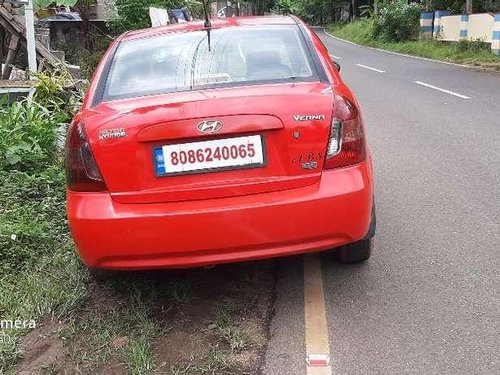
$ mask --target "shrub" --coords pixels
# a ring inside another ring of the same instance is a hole
[[[59,122],[68,122],[71,118],[76,110],[80,107],[83,99],[83,90],[79,85],[79,81],[75,81],[71,76],[67,70],[59,69],[36,74],[36,81],[34,98],[34,102],[44,107],[51,112],[51,116]]]
[[[5,170],[15,169],[23,171],[32,171],[46,167],[54,158],[56,151],[56,134],[55,130],[58,124],[57,119],[53,119],[50,112],[45,108],[35,102],[29,104],[27,100],[21,102],[17,102],[10,106],[0,109],[0,168]]]
[[[419,22],[421,10],[420,5],[413,3],[408,5],[406,1],[402,0],[397,0],[393,2],[385,4],[380,11],[379,16],[374,19],[373,28],[372,33],[373,37],[387,42],[396,42],[412,40],[417,40],[419,33]]]
[[[150,6],[168,9],[182,7],[183,1],[169,0],[115,0],[116,16],[108,22],[108,26],[116,35],[131,30],[146,28],[151,26],[149,15],[149,8]]]
[[[69,122],[76,107],[80,106],[81,96],[80,91],[68,87],[68,76],[62,72],[54,72],[47,75],[41,74],[37,75],[36,91],[32,99],[25,99],[8,106],[0,106],[0,170],[15,170],[33,173],[44,169],[53,163],[58,158],[56,141],[57,141],[59,127]]]
[[[473,53],[490,52],[490,44],[483,41],[484,40],[478,39],[471,41],[463,39],[455,43],[455,48],[458,53]]]

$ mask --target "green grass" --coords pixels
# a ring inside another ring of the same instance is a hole
[[[7,319],[35,320],[38,325],[46,318],[59,319],[68,316],[79,307],[86,297],[85,273],[72,248],[72,244],[67,228],[65,214],[64,176],[59,165],[36,173],[29,174],[15,171],[0,171],[0,318]],[[18,348],[20,340],[27,330],[8,329],[0,332],[0,336],[8,336],[9,340],[0,340],[0,373],[13,365],[20,355]]]
[[[150,339],[149,337],[141,337],[130,343],[125,351],[123,356],[127,367],[132,375],[141,375],[145,374],[149,371],[153,370],[156,366],[155,359],[152,353]]]
[[[168,332],[169,326],[159,324],[153,315],[152,307],[156,297],[154,284],[150,279],[136,280],[130,280],[117,278],[103,285],[107,292],[116,297],[110,303],[96,311],[89,311],[71,319],[66,329],[61,332],[60,336],[69,355],[79,368],[89,372],[95,371],[118,352],[119,362],[124,364],[130,374],[141,375],[156,368],[157,364],[152,350],[151,343],[155,338]]]
[[[230,360],[226,351],[219,349],[218,346],[212,346],[204,356],[200,358],[191,358],[190,362],[186,364],[170,366],[164,373],[171,375],[207,374],[216,375],[214,374],[238,373],[237,371],[239,370],[234,362]]]
[[[233,321],[235,312],[230,304],[222,302],[217,308],[213,323],[209,326],[218,338],[228,345],[231,352],[234,353],[238,353],[248,348],[251,344],[251,335],[244,330],[235,327],[235,325]]]
[[[378,48],[401,53],[423,57],[444,61],[490,67],[490,68],[500,70],[500,57],[496,56],[491,53],[490,47],[488,43],[460,41],[462,42],[441,42],[434,39],[430,40],[425,40],[401,42],[387,42],[372,38],[372,24],[370,20],[361,20],[356,22],[344,24],[336,24],[328,26],[328,31],[333,35],[338,37],[361,45]]]
[[[226,370],[231,369],[235,372],[234,364],[229,360],[227,355],[224,351],[220,350],[216,347],[212,347],[203,359],[199,363],[194,366],[192,373],[211,374],[217,374],[221,373]]]

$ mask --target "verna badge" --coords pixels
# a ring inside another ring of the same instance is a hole
[[[319,114],[315,114],[317,115],[293,115],[293,119],[296,121],[311,121],[315,120],[320,121],[325,119],[325,115]]]
[[[203,133],[209,134],[211,133],[215,133],[221,130],[223,126],[223,122],[216,120],[205,120],[197,125],[198,130]]]

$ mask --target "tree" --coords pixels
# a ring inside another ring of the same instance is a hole
[[[55,0],[57,1],[51,0],[33,0],[33,5],[34,11],[47,8],[53,4],[57,6],[73,6],[76,4],[77,0]]]
[[[92,51],[92,41],[90,37],[90,30],[89,11],[91,6],[96,4],[96,0],[33,0],[34,11],[50,7],[51,5],[71,7],[74,7],[80,16],[82,20],[82,29],[84,37],[85,44],[85,48]]]
[[[114,34],[119,34],[126,31],[140,29],[150,27],[149,8],[151,6],[167,9],[182,7],[184,5],[184,1],[180,0],[115,0],[116,13],[116,17],[108,21],[108,25]]]
[[[85,48],[90,51],[92,51],[94,46],[94,42],[90,36],[90,30],[91,26],[89,16],[90,7],[96,4],[96,0],[79,0],[75,3],[74,7],[80,16],[82,20],[82,29],[84,38]]]
[[[473,0],[466,0],[466,13],[468,14],[472,14],[473,12]]]

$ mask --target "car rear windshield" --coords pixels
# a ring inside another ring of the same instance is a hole
[[[202,30],[156,36],[122,42],[115,52],[104,86],[103,99],[108,100],[172,92],[195,90],[206,88],[280,82],[311,81],[317,78],[303,37],[297,25],[277,25],[262,27],[233,27],[214,29],[210,32],[210,51],[207,31]]]

